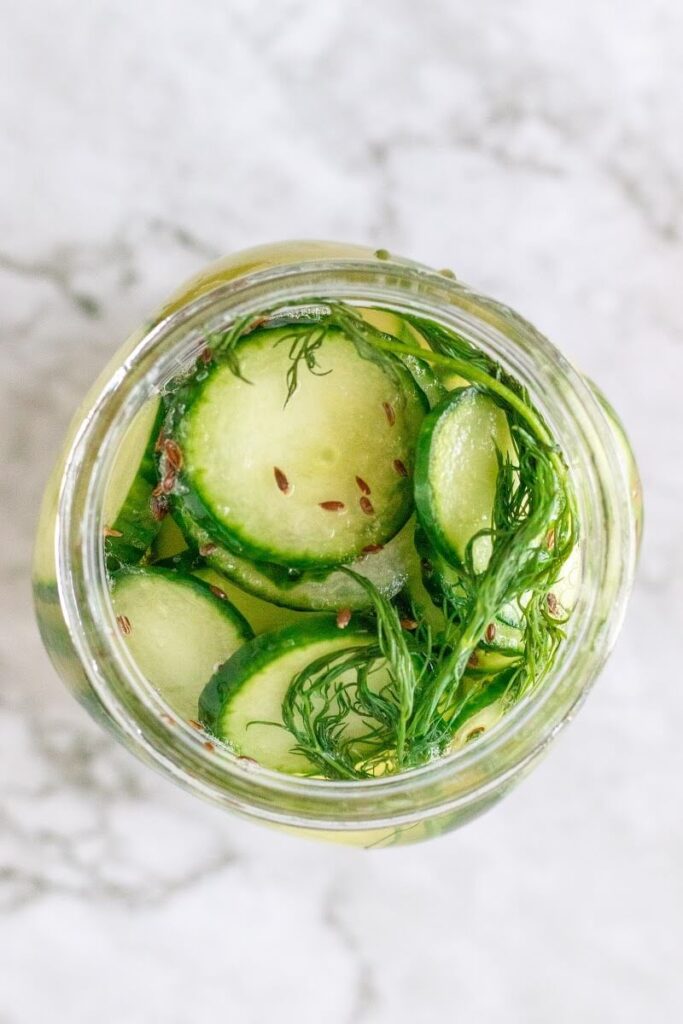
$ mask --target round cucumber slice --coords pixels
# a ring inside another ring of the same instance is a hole
[[[224,575],[209,567],[194,570],[193,575],[205,581],[226,595],[231,604],[235,606],[248,621],[256,635],[280,629],[286,626],[309,622],[323,614],[310,611],[298,611],[281,607],[256,597],[240,588]]]
[[[292,679],[316,659],[335,652],[376,643],[376,634],[352,623],[345,629],[339,629],[333,620],[318,620],[306,625],[293,626],[255,638],[218,669],[203,691],[199,700],[200,719],[212,733],[225,742],[239,755],[251,758],[264,767],[292,774],[311,774],[313,767],[305,756],[295,750],[296,739],[284,726],[282,715],[283,702]],[[351,712],[346,719],[345,736],[350,737],[367,731],[367,722]],[[356,676],[351,671],[349,682]]]
[[[429,350],[429,345],[421,334],[410,324],[398,314],[375,308],[367,308],[359,310],[364,320],[380,330],[412,345],[417,344]],[[447,394],[447,388],[427,361],[423,361],[411,355],[405,355],[402,360],[425,396],[430,408],[440,403]]]
[[[416,609],[423,610],[423,617],[430,625],[436,635],[444,632],[447,624],[443,609],[447,612],[455,597],[462,596],[461,569],[449,564],[429,542],[424,530],[418,526],[415,532],[415,546],[419,557],[420,581],[412,581],[411,596],[416,595]],[[510,665],[511,660],[518,658],[524,651],[523,613],[517,604],[506,604],[495,617],[477,649],[472,668],[479,672],[496,672]],[[424,613],[424,599],[425,595],[432,601],[431,613]]]
[[[105,491],[103,503],[103,518],[105,526],[105,549],[109,570],[114,570],[125,564],[138,563],[159,529],[160,521],[154,518],[150,501],[157,479],[154,449],[162,419],[160,400],[156,398],[148,402],[137,414],[130,424],[116,453]]]
[[[240,556],[300,569],[328,567],[353,560],[368,546],[387,543],[407,521],[413,504],[411,478],[415,439],[427,406],[424,395],[399,359],[375,361],[361,356],[352,340],[336,329],[314,328],[310,324],[259,330],[248,336],[236,349],[242,380],[229,364],[220,361],[189,388],[177,409],[175,437],[184,456],[178,498],[182,508],[216,540]],[[293,355],[312,338],[319,340],[312,371],[303,358],[297,365],[298,386],[287,402]]]
[[[463,564],[470,541],[479,531],[491,527],[498,473],[498,452],[514,460],[515,451],[504,411],[486,395],[474,388],[456,390],[426,417],[418,438],[415,473],[415,498],[419,518],[432,543],[448,560]],[[474,570],[478,573],[486,569],[491,553],[491,538],[484,536],[475,541],[473,547]]]
[[[159,568],[131,568],[116,573],[112,578],[112,600],[119,627],[140,670],[179,716],[189,719],[197,717],[199,694],[217,666],[231,656],[253,633],[247,621],[228,600],[217,596],[206,582],[170,570]]]
[[[367,592],[353,579],[339,570],[292,573],[280,566],[261,562],[257,563],[233,554],[230,550],[214,543],[210,535],[185,515],[182,520],[186,534],[208,564],[229,578],[240,588],[269,603],[301,611],[336,611],[342,608],[356,610],[369,607],[371,602]],[[399,592],[407,579],[410,562],[414,561],[413,536],[414,522],[412,518],[396,536],[380,550],[367,553],[349,567],[370,580],[385,597],[391,598]]]

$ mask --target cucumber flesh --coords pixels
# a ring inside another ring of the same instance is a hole
[[[415,544],[419,559],[420,578],[411,580],[411,596],[418,595],[417,600],[413,597],[416,606],[423,607],[425,595],[432,601],[432,611],[427,619],[436,635],[445,631],[446,621],[443,611],[444,605],[447,610],[452,604],[453,596],[458,594],[461,573],[458,568],[447,563],[429,542],[423,529],[419,526],[415,532]],[[495,617],[492,623],[494,636],[482,639],[477,650],[477,666],[492,671],[508,666],[511,660],[524,652],[524,622],[521,609],[517,605],[506,604]]]
[[[228,599],[248,621],[256,635],[277,630],[286,626],[312,621],[322,614],[310,611],[298,611],[277,606],[252,595],[241,589],[224,575],[209,567],[194,570],[193,575],[224,592]]]
[[[562,615],[568,615],[573,611],[578,600],[581,580],[581,562],[582,558],[580,542],[574,547],[562,569],[559,579],[553,585],[551,590],[559,604]]]
[[[118,623],[132,656],[143,674],[179,716],[188,719],[197,718],[199,694],[219,663],[223,662],[253,635],[248,623],[232,604],[214,594],[206,582],[170,570],[149,567],[122,570],[112,576],[112,600]]]
[[[305,755],[295,750],[296,739],[284,726],[282,718],[283,702],[292,679],[316,659],[332,653],[376,643],[376,634],[353,624],[341,631],[333,620],[319,620],[306,625],[288,627],[277,632],[259,636],[241,649],[227,662],[219,668],[202,693],[199,702],[201,722],[238,755],[252,758],[264,767],[292,774],[311,774],[316,770]],[[349,738],[367,731],[367,721],[352,713],[347,716],[345,736]],[[351,670],[349,683],[356,677]],[[337,682],[346,681],[342,675]]]
[[[424,396],[400,360],[392,357],[379,363],[362,357],[349,337],[337,329],[328,329],[322,336],[315,374],[299,363],[298,386],[287,403],[287,374],[292,365],[290,351],[312,328],[299,325],[255,331],[236,350],[244,381],[223,361],[190,386],[178,408],[175,435],[185,458],[178,498],[182,506],[217,542],[244,557],[301,569],[328,567],[357,558],[366,546],[387,543],[407,521],[412,507],[411,471],[415,439],[427,406]]]
[[[192,551],[183,531],[172,515],[168,515],[163,520],[151,546],[148,556],[150,563],[165,562],[171,562],[178,559],[182,556],[196,558],[196,553]]]
[[[429,350],[427,342],[421,334],[398,314],[379,309],[365,308],[360,311],[363,319],[378,329],[412,345],[418,345]],[[405,355],[402,360],[426,398],[431,409],[446,397],[447,390],[440,378],[427,361],[423,361],[411,355]]]
[[[206,552],[205,559],[209,565],[232,580],[238,587],[269,603],[302,611],[336,611],[342,608],[360,609],[369,607],[371,603],[366,591],[350,577],[337,569],[328,572],[291,574],[279,567],[251,561],[235,555],[226,548],[216,545],[208,533],[186,516],[183,523],[187,535],[200,552]],[[410,560],[414,558],[412,539],[414,526],[412,519],[382,550],[364,555],[349,568],[371,580],[383,595],[390,599],[398,593],[406,581]]]
[[[478,532],[491,527],[498,473],[498,452],[514,461],[515,452],[505,413],[487,396],[473,388],[465,388],[454,392],[425,418],[417,444],[415,479],[415,497],[419,518],[432,543],[448,560],[463,564],[470,539]],[[473,543],[474,572],[482,572],[488,564],[492,547],[490,537],[482,536]]]
[[[131,422],[116,453],[105,491],[103,503],[103,519],[105,527],[105,550],[108,566],[112,571],[124,564],[133,564],[139,562],[159,529],[160,523],[153,516],[150,501],[157,479],[154,449],[162,419],[159,399],[153,399],[142,408]]]
[[[449,752],[453,752],[472,742],[495,726],[505,714],[506,708],[503,699],[497,699],[477,710],[455,731],[449,747]]]

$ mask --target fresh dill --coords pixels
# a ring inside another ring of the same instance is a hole
[[[285,407],[297,391],[300,364],[304,364],[307,370],[315,376],[325,376],[332,371],[321,369],[317,360],[317,354],[323,343],[327,332],[327,326],[317,323],[308,329],[293,331],[280,336],[276,340],[275,345],[288,343],[290,364],[286,373],[287,393],[285,401]]]

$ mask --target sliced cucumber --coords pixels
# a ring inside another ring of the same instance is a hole
[[[456,729],[448,750],[452,752],[474,741],[495,726],[501,719],[507,710],[504,700],[495,694],[495,690],[488,695],[485,691],[480,701],[473,705],[465,719]]]
[[[160,523],[153,515],[150,500],[157,478],[154,450],[162,419],[159,399],[152,399],[140,410],[129,426],[114,459],[103,502],[103,516],[105,527],[105,550],[108,566],[112,571],[124,564],[133,564],[139,562],[159,529]]]
[[[190,547],[184,533],[172,515],[168,515],[163,520],[150,548],[149,555],[150,562],[168,561],[189,551]]]
[[[341,631],[332,620],[318,620],[307,625],[295,626],[258,637],[242,648],[218,670],[202,692],[199,703],[201,721],[219,738],[226,742],[239,755],[252,758],[266,768],[296,774],[310,774],[313,767],[303,754],[294,750],[296,738],[285,728],[282,717],[282,706],[290,683],[297,674],[317,659],[334,652],[366,646],[376,642],[376,634],[353,624]],[[347,717],[345,736],[350,737],[367,729],[363,719],[351,712]],[[344,676],[339,676],[338,683],[344,683]],[[356,676],[351,671],[349,682]]]
[[[423,529],[418,526],[415,531],[415,547],[419,557],[420,581],[413,579],[409,586],[416,608],[422,609],[424,618],[428,621],[435,636],[443,633],[446,627],[446,619],[443,609],[453,608],[454,600],[462,596],[462,573],[457,567],[450,565],[430,543]],[[510,665],[511,661],[520,656],[524,650],[523,616],[520,608],[507,603],[495,617],[477,649],[473,668],[480,672],[494,673]],[[424,611],[424,599],[426,595],[433,603],[431,613]]]
[[[419,519],[435,547],[449,560],[462,564],[471,538],[481,530],[491,527],[498,473],[498,452],[514,460],[514,448],[505,413],[487,396],[474,388],[466,388],[454,392],[425,418],[418,441],[415,474],[415,497]],[[475,572],[482,572],[488,563],[491,551],[491,539],[485,536],[474,541],[473,560]]]
[[[229,601],[214,594],[207,583],[171,570],[150,567],[125,569],[112,576],[112,600],[117,619],[130,651],[140,670],[179,716],[190,719],[197,717],[199,694],[219,664],[226,660],[253,634],[246,620]]]
[[[187,390],[177,408],[175,435],[185,459],[178,496],[181,507],[215,539],[240,556],[296,568],[327,567],[355,559],[367,545],[385,544],[407,522],[412,506],[411,470],[415,439],[426,408],[425,397],[401,362],[393,357],[380,363],[361,357],[354,343],[338,329],[327,329],[315,354],[317,368],[311,373],[303,360],[298,363],[298,387],[287,404],[287,374],[293,367],[291,351],[313,333],[310,324],[257,330],[237,347],[242,380],[226,362],[220,362]]]
[[[582,570],[582,553],[580,542],[573,549],[561,571],[559,578],[553,585],[551,589],[558,603],[561,615],[569,615],[574,609],[579,598]]]
[[[224,575],[209,567],[194,570],[193,575],[215,587],[226,595],[231,604],[235,606],[248,621],[256,635],[276,630],[286,626],[310,622],[323,614],[310,611],[298,611],[281,607],[265,601],[250,594],[240,588]]]
[[[238,587],[272,604],[303,611],[334,611],[347,607],[353,610],[369,607],[371,602],[366,591],[353,579],[340,570],[313,572],[289,572],[281,566],[265,563],[257,563],[235,555],[226,548],[216,545],[208,533],[187,517],[183,518],[186,534],[211,566],[232,580]],[[388,544],[379,551],[365,555],[351,565],[353,570],[371,580],[382,594],[388,598],[395,596],[403,586],[408,576],[408,567],[414,556],[412,540],[414,525],[412,519]]]
[[[401,340],[428,349],[429,347],[423,336],[410,324],[398,314],[379,309],[365,308],[360,310],[361,314],[366,321],[376,328]],[[425,396],[431,409],[446,397],[447,388],[427,361],[423,361],[411,355],[405,355],[402,360]]]

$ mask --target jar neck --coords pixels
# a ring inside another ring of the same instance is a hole
[[[357,259],[339,259],[278,266],[218,285],[160,319],[148,330],[104,386],[83,423],[69,456],[61,497],[57,543],[58,583],[69,634],[99,699],[136,752],[203,797],[268,820],[312,826],[373,828],[443,813],[445,806],[466,807],[522,770],[542,750],[587,691],[610,650],[620,623],[635,566],[636,534],[623,462],[609,421],[590,387],[545,338],[511,310],[475,293],[454,280],[416,266]],[[221,330],[238,319],[278,307],[318,303],[333,300],[427,317],[468,339],[498,362],[525,387],[563,449],[576,495],[582,534],[582,583],[578,602],[552,673],[486,736],[448,757],[403,775],[349,783],[305,779],[246,769],[226,750],[207,752],[198,733],[181,723],[172,729],[166,724],[168,708],[141,676],[115,626],[101,544],[103,497],[113,456],[129,423],[142,405],[197,355],[207,333]]]

